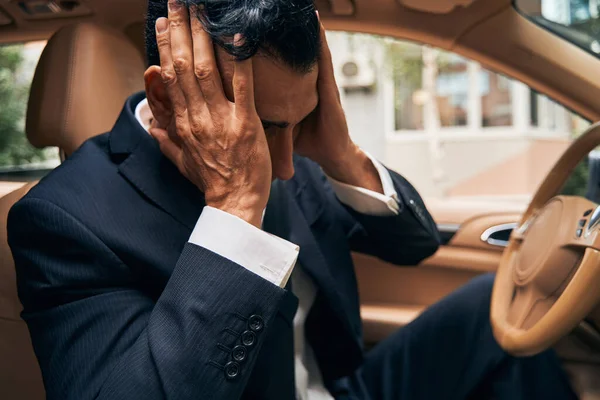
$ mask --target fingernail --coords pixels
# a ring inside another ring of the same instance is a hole
[[[168,5],[169,10],[172,12],[176,12],[180,10],[182,6],[182,5],[179,0],[169,0]]]
[[[165,33],[168,29],[169,26],[167,18],[161,17],[162,18],[158,18],[156,22],[156,28],[158,33],[160,34]]]
[[[239,47],[243,45],[243,38],[242,34],[238,33],[234,35],[234,40],[233,42],[234,46]]]

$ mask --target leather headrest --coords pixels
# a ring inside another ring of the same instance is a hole
[[[56,146],[62,149],[66,154],[70,154],[89,138],[110,131],[116,121],[124,103],[128,96],[144,89],[143,77],[145,66],[142,56],[131,41],[123,34],[113,29],[89,23],[84,23],[61,28],[49,41],[40,59],[32,83],[27,115],[26,131],[29,141],[36,147]]]

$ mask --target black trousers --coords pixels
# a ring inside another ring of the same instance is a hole
[[[476,399],[513,400],[528,399],[577,399],[554,351],[548,351],[533,357],[517,358],[508,355],[499,346],[493,337],[489,320],[489,309],[494,276],[486,275],[477,278],[428,309],[419,318],[378,345],[368,353],[365,363],[352,376],[345,378],[342,386],[348,388],[335,395],[338,400],[359,400]]]

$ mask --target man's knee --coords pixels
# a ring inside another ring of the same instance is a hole
[[[468,282],[462,289],[463,290],[468,293],[468,295],[475,298],[491,300],[491,294],[493,287],[495,278],[495,274],[489,273],[477,277]]]
[[[478,321],[487,323],[489,320],[489,311],[495,274],[486,274],[476,277],[439,302],[434,308],[441,312],[455,321],[472,322]]]
[[[447,328],[458,329],[462,332],[466,329],[486,329],[489,325],[489,313],[491,296],[494,280],[494,274],[487,274],[475,278],[470,281],[427,309],[413,325],[429,324],[433,324],[438,327],[442,326]]]

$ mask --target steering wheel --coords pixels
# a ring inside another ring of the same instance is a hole
[[[569,147],[546,177],[533,198],[518,227],[512,233],[507,247],[502,257],[493,288],[490,315],[494,335],[498,343],[505,351],[518,356],[533,355],[547,349],[572,330],[600,304],[600,208],[597,204],[582,197],[557,195],[575,167],[587,154],[600,144],[600,123],[595,123]]]

